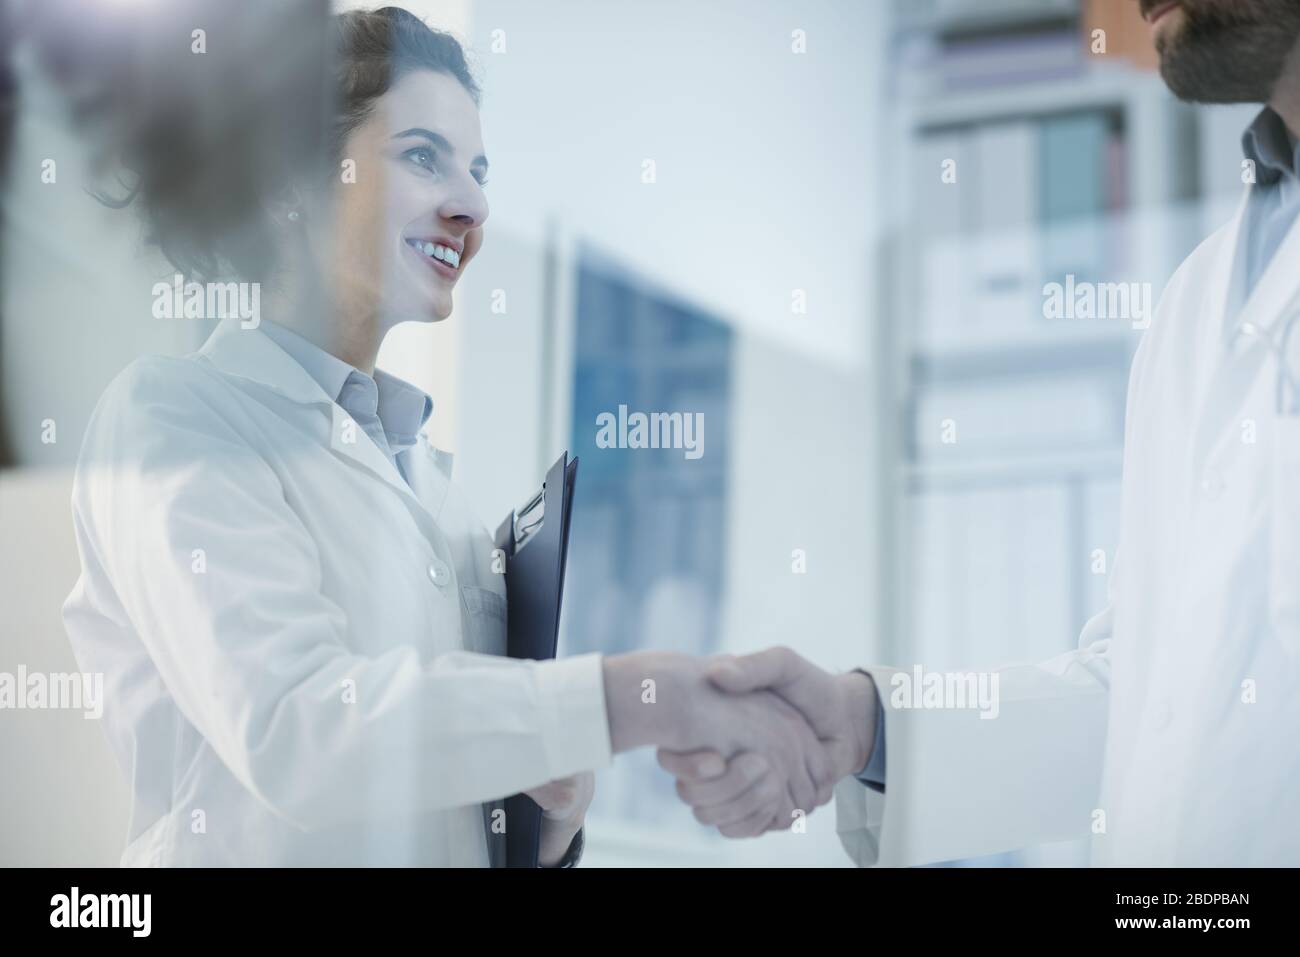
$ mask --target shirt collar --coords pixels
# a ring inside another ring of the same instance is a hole
[[[1284,122],[1271,107],[1265,107],[1247,129],[1243,136],[1242,144],[1245,157],[1255,163],[1257,182],[1264,185],[1276,184],[1284,175],[1293,178],[1300,177],[1300,141],[1293,144]]]
[[[415,445],[419,432],[433,411],[433,401],[429,395],[411,384],[382,370],[376,369],[374,377],[378,392],[377,413],[393,444],[399,446]]]
[[[376,414],[394,448],[415,445],[420,430],[431,415],[433,408],[432,398],[413,385],[395,376],[377,369],[373,378],[294,332],[269,320],[262,320],[261,329],[312,377],[329,397],[356,417],[358,411]]]

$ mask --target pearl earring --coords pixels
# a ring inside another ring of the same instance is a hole
[[[297,223],[300,219],[300,213],[296,208],[287,212],[287,219],[291,222]]]

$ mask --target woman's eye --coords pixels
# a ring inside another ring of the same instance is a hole
[[[412,162],[419,166],[432,172],[436,172],[436,167],[434,154],[432,150],[426,147],[417,147],[406,151],[403,155]]]

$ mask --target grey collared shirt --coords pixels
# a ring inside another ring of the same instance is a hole
[[[261,330],[305,369],[321,387],[323,391],[350,415],[409,483],[401,454],[417,444],[419,431],[432,413],[433,405],[431,397],[411,384],[380,370],[371,377],[292,331],[269,320],[263,320]]]
[[[1300,213],[1300,144],[1292,138],[1280,116],[1271,108],[1265,107],[1243,134],[1243,151],[1246,158],[1255,164],[1255,182],[1250,191],[1244,224],[1245,284],[1243,295],[1248,296],[1273,259]]]

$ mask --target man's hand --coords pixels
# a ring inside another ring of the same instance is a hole
[[[836,676],[819,669],[788,648],[775,648],[744,657],[714,659],[707,668],[707,678],[722,691],[743,695],[765,690],[776,694],[799,711],[819,738],[832,764],[832,783],[847,775],[859,773],[868,763],[875,734],[876,702],[874,681],[858,671]],[[661,747],[658,754],[659,764],[678,778],[677,789],[683,800],[694,808],[697,819],[709,825],[730,819],[747,807],[746,763],[757,756],[743,753],[724,764],[716,751],[704,750],[687,753]],[[724,835],[731,836],[725,827],[718,827]]]
[[[539,850],[539,864],[544,867],[553,867],[563,859],[574,838],[584,825],[585,816],[594,795],[594,773],[583,772],[572,776],[553,781],[524,793],[539,805],[543,810]]]
[[[719,688],[732,694],[742,694],[767,689],[780,696],[800,712],[820,739],[830,748],[836,767],[836,779],[861,772],[869,761],[875,736],[876,708],[876,688],[870,676],[860,672],[832,675],[808,661],[789,648],[776,647],[749,655],[714,659],[707,671],[709,679]]]
[[[645,652],[605,658],[605,691],[613,751],[618,752],[650,744],[676,751],[708,751],[699,761],[725,778],[730,799],[723,810],[700,818],[734,836],[755,835],[769,829],[787,829],[800,811],[804,814],[829,801],[836,778],[834,757],[795,708],[770,691],[734,692],[721,689],[706,674],[709,661],[678,654]],[[724,758],[733,758],[744,752],[751,754],[726,773]]]

